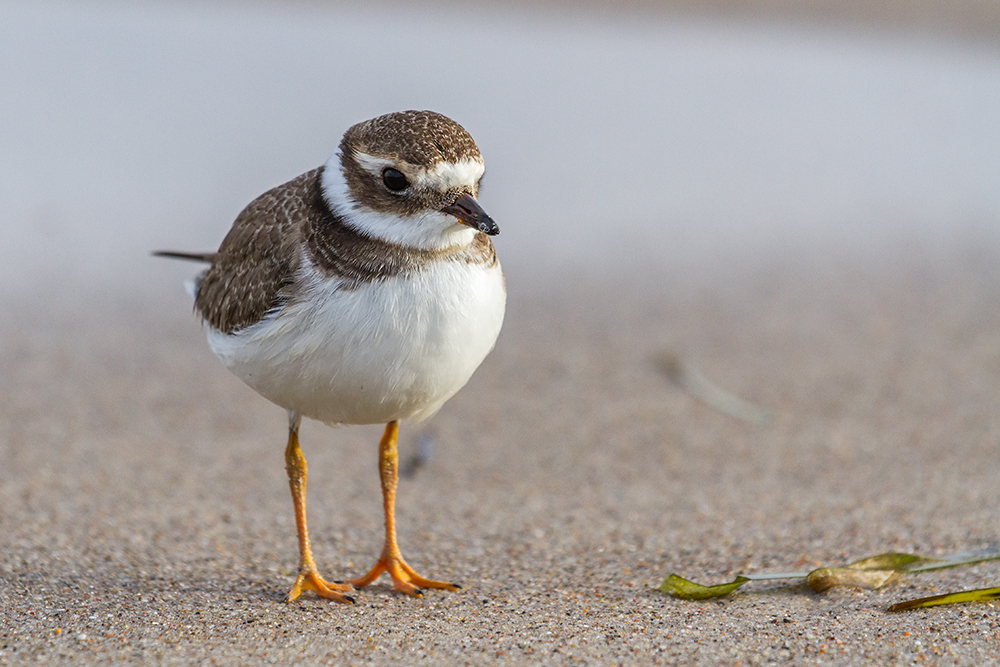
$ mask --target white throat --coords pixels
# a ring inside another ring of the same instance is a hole
[[[356,230],[371,237],[401,246],[423,249],[438,249],[466,245],[472,242],[476,231],[460,222],[453,216],[437,211],[429,211],[410,216],[402,216],[374,211],[358,203],[351,194],[341,166],[339,150],[326,161],[321,178],[321,186],[324,197],[334,213]]]

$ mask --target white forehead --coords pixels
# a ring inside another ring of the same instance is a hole
[[[444,191],[457,187],[466,186],[470,187],[474,186],[484,174],[484,164],[480,159],[470,158],[464,158],[455,162],[443,161],[437,163],[429,169],[420,167],[416,171],[407,174],[415,186],[421,189],[429,189]],[[379,176],[384,168],[391,167],[396,168],[397,164],[392,160],[376,157],[360,152],[355,152],[354,157],[358,164],[373,175]]]

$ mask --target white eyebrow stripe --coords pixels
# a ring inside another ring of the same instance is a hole
[[[442,191],[459,186],[474,186],[484,174],[485,168],[482,160],[471,158],[465,158],[455,162],[449,162],[443,161],[436,164],[430,169],[424,172],[417,178],[418,182]]]
[[[413,183],[421,188],[443,191],[456,187],[466,186],[470,187],[475,185],[483,175],[485,170],[484,164],[480,159],[472,158],[464,158],[456,162],[440,161],[429,169],[419,169],[411,175]],[[359,165],[374,176],[379,176],[386,167],[394,167],[396,163],[392,160],[374,156],[361,152],[356,152],[353,156]]]
[[[366,170],[373,175],[379,175],[384,168],[394,166],[394,161],[388,159],[375,157],[365,153],[360,152],[356,152],[352,155],[358,163]]]

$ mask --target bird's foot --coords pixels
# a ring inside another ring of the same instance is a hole
[[[285,598],[285,602],[294,601],[304,591],[313,590],[319,597],[343,603],[354,603],[355,599],[351,596],[342,594],[355,588],[350,584],[344,583],[331,583],[324,580],[315,569],[300,571],[292,588]]]
[[[420,597],[424,588],[434,588],[455,591],[462,589],[460,585],[441,581],[437,581],[425,578],[417,574],[403,559],[400,555],[383,555],[371,570],[365,575],[350,582],[354,587],[359,588],[366,586],[374,581],[384,572],[388,573],[392,581],[394,589],[411,596]]]

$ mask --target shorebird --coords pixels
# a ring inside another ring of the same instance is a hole
[[[348,128],[336,152],[321,166],[259,196],[241,212],[216,253],[160,252],[153,254],[205,261],[211,265],[189,284],[197,311],[207,326],[208,345],[225,366],[254,390],[289,413],[285,462],[293,501],[300,554],[297,579],[285,599],[290,602],[307,590],[337,602],[355,602],[349,593],[388,573],[396,590],[419,597],[426,588],[457,590],[458,585],[419,576],[404,560],[395,535],[395,495],[398,476],[397,434],[400,421],[421,421],[438,411],[467,381],[493,347],[502,325],[506,296],[505,279],[490,239],[500,231],[476,200],[485,165],[475,141],[465,129],[447,117],[431,111],[405,111],[380,116]],[[364,576],[346,582],[324,580],[313,559],[306,519],[306,465],[297,434],[303,416],[331,424],[386,424],[378,449],[385,521],[384,547],[375,565]]]

